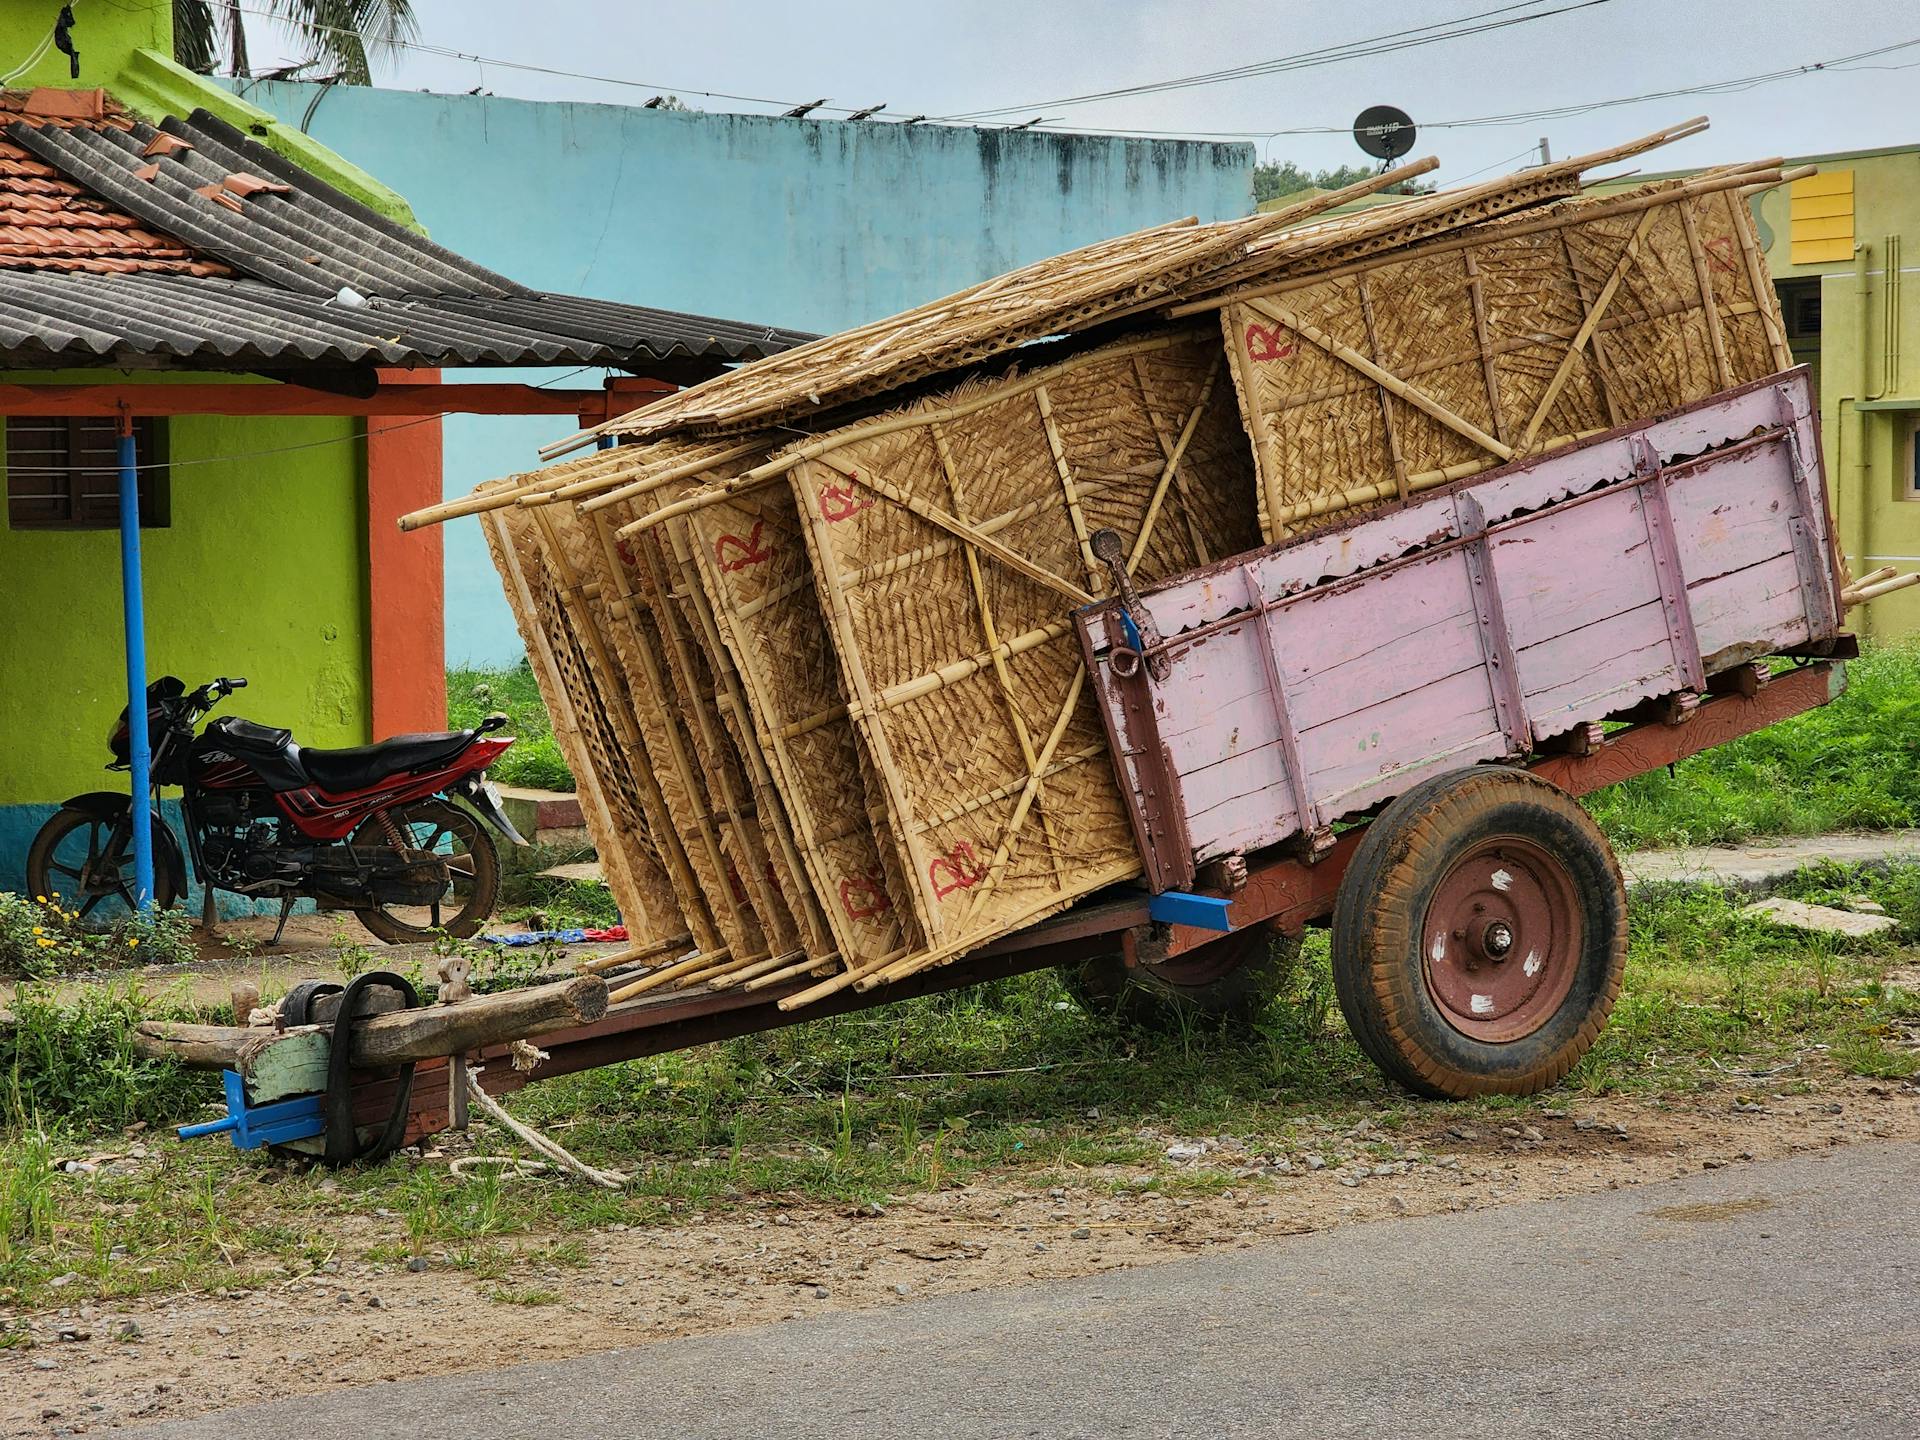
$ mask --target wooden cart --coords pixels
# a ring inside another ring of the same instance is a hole
[[[486,1091],[1054,965],[1086,996],[1121,1004],[1183,1003],[1220,1013],[1258,1005],[1306,925],[1331,922],[1338,998],[1360,1044],[1390,1076],[1427,1095],[1531,1092],[1558,1081],[1599,1034],[1619,987],[1626,943],[1624,887],[1609,845],[1574,797],[1679,760],[1834,698],[1850,658],[1810,380],[1804,368],[1137,591],[1121,566],[1118,545],[1094,544],[1115,570],[1115,596],[1074,616],[1147,877],[938,967],[871,990],[847,989],[796,1012],[778,1003],[809,984],[657,992],[605,1010],[591,1004],[549,1007],[536,1068],[514,1069],[505,1039],[525,1033],[528,996],[499,1044],[413,1011],[351,1025],[352,1059],[414,1064],[405,1134],[432,1134],[455,1113],[445,1035],[454,1028]],[[249,1104],[283,1100],[299,1079],[260,1084],[261,1032],[147,1025],[141,1045],[208,1064],[236,1063],[245,1048]],[[351,1083],[356,1122],[373,1125],[396,1105],[395,1081],[359,1073]]]

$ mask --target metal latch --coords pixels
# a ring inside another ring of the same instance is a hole
[[[1139,602],[1126,567],[1126,548],[1122,537],[1113,529],[1102,529],[1093,533],[1089,541],[1093,555],[1109,568],[1120,602],[1122,622],[1131,645],[1115,645],[1110,654],[1110,664],[1114,675],[1126,678],[1136,674],[1143,657],[1150,677],[1163,682],[1171,672],[1171,659],[1164,651],[1161,637],[1151,615]]]

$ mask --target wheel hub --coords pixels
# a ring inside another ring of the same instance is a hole
[[[1429,993],[1449,1025],[1474,1039],[1497,1044],[1515,1041],[1538,1030],[1556,1013],[1572,985],[1583,943],[1576,891],[1563,862],[1542,846],[1516,837],[1501,837],[1478,844],[1460,857],[1438,884],[1427,909],[1423,966]]]

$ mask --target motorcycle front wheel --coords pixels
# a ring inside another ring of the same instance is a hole
[[[30,845],[26,868],[29,893],[75,910],[83,922],[104,927],[136,913],[134,863],[130,830],[125,816],[110,818],[79,809],[62,807],[44,824]],[[170,909],[178,899],[171,870],[155,856],[153,901],[157,909]],[[163,823],[156,814],[153,824],[157,830]]]
[[[436,855],[446,867],[448,881],[442,893],[426,904],[375,902],[356,910],[360,920],[373,935],[388,943],[427,942],[442,934],[461,939],[475,934],[493,911],[499,888],[500,866],[497,848],[478,817],[467,809],[436,798],[393,808],[388,814],[409,849]],[[356,847],[393,848],[377,818],[363,826],[353,837]]]

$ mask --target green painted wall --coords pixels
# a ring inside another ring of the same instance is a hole
[[[1891,563],[1903,571],[1920,569],[1920,498],[1912,489],[1910,444],[1920,408],[1875,408],[1904,401],[1920,407],[1920,147],[1909,147],[1797,158],[1789,164],[1814,163],[1825,173],[1850,169],[1854,178],[1854,258],[1813,265],[1793,265],[1790,259],[1789,194],[1784,187],[1757,197],[1756,210],[1775,280],[1817,278],[1820,289],[1819,379],[1825,456],[1836,495],[1842,544],[1856,575]],[[1851,623],[1864,634],[1887,636],[1920,632],[1920,586],[1888,596],[1850,613]]]
[[[1751,202],[1775,282],[1816,282],[1821,300],[1817,339],[1792,339],[1797,357],[1813,365],[1819,389],[1824,456],[1843,549],[1856,575],[1890,564],[1905,572],[1920,568],[1920,502],[1911,485],[1912,437],[1920,408],[1920,145],[1792,157],[1787,166],[1816,165],[1822,174],[1853,172],[1853,258],[1797,265],[1791,262],[1790,190],[1783,185],[1757,195]],[[1849,623],[1862,634],[1886,637],[1920,632],[1920,586],[1849,612]],[[1690,172],[1636,176],[1603,189],[1617,189]]]
[[[191,685],[220,673],[247,675],[251,688],[227,702],[227,711],[293,727],[303,743],[352,746],[369,740],[363,446],[354,441],[362,422],[337,418],[261,419],[182,417],[170,421],[171,525],[142,531],[150,673],[174,673]],[[49,802],[79,790],[114,787],[115,778],[102,773],[105,735],[125,696],[117,534],[112,531],[13,531],[0,520],[0,806]],[[247,459],[254,452],[288,446],[310,446]]]
[[[172,52],[172,0],[95,0],[75,5],[73,40],[80,53],[80,75],[72,77],[67,56],[50,47],[44,57],[14,83],[16,87],[107,88],[137,50],[149,48]],[[60,10],[58,0],[0,0],[0,37],[4,37],[9,69],[32,52],[48,34]]]

